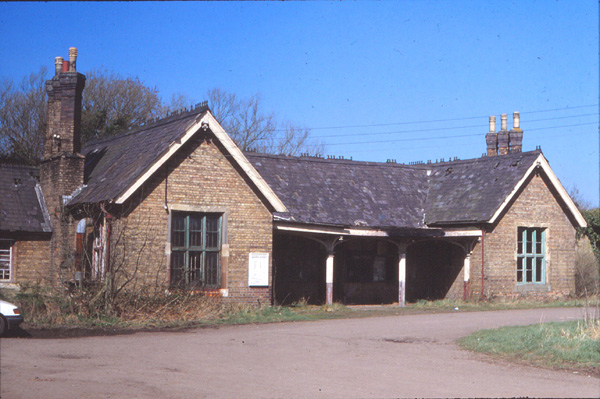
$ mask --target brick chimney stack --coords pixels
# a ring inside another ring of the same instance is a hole
[[[509,150],[509,133],[507,129],[507,114],[501,114],[501,128],[498,134],[498,155],[504,155],[508,154]]]
[[[496,156],[498,152],[498,141],[497,134],[495,130],[496,116],[489,116],[489,131],[486,135],[487,152],[487,156]]]
[[[85,84],[85,76],[76,71],[77,48],[69,48],[69,62],[60,57],[55,57],[55,76],[45,84],[48,97],[47,125],[44,143],[44,153],[40,168],[40,184],[42,189],[52,225],[50,264],[56,281],[64,281],[63,273],[69,269],[70,255],[74,243],[75,231],[74,220],[64,208],[69,196],[84,184],[84,156],[80,154],[81,148],[81,127],[82,95]]]
[[[50,80],[46,82],[46,89],[48,96],[48,114],[47,127],[44,146],[44,159],[48,159],[59,155],[78,154],[81,148],[80,128],[81,124],[82,94],[85,84],[85,76],[76,71],[77,49],[72,47],[69,51],[70,61],[64,61],[62,57],[55,57],[55,76]]]
[[[520,115],[518,111],[513,112],[513,129],[510,130],[509,135],[510,152],[513,153],[522,152],[522,146],[523,132],[520,128]]]

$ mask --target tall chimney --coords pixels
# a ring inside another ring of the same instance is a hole
[[[498,152],[498,141],[497,134],[495,130],[496,116],[489,116],[489,131],[486,135],[487,152],[487,156],[496,156]]]
[[[44,160],[63,154],[79,154],[81,146],[80,130],[81,120],[82,94],[85,84],[85,76],[76,72],[75,68],[77,55],[77,50],[71,47],[69,54],[68,68],[64,68],[65,62],[60,56],[55,58],[55,76],[50,80],[46,82],[46,89],[48,96],[48,117],[44,148]]]
[[[80,154],[81,146],[80,131],[81,125],[82,95],[85,84],[85,76],[76,71],[77,50],[73,47],[69,51],[69,62],[60,57],[55,57],[55,76],[45,84],[48,97],[47,119],[43,157],[40,167],[40,182],[52,226],[51,248],[49,261],[53,277],[58,281],[62,281],[64,271],[68,270],[70,259],[69,255],[74,239],[74,220],[64,208],[65,197],[71,195],[83,185],[84,175],[84,156]]]
[[[509,135],[510,153],[517,153],[522,151],[522,146],[523,132],[520,126],[520,115],[518,111],[513,112],[513,129],[510,130]]]
[[[508,154],[509,150],[509,133],[507,129],[507,114],[501,114],[501,129],[498,133],[498,155],[504,155]]]

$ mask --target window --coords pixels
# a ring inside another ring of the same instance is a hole
[[[0,240],[0,280],[10,280],[12,276],[11,251],[12,243],[11,240]]]
[[[171,238],[171,284],[176,287],[193,289],[198,288],[216,288],[220,286],[220,265],[221,231],[222,218],[220,214],[185,213],[174,212],[172,217]]]
[[[545,261],[544,257],[545,249],[545,230],[541,228],[527,228],[519,227],[517,241],[517,283],[545,283]]]

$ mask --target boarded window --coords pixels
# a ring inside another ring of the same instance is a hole
[[[190,289],[209,288],[217,288],[220,284],[220,261],[222,216],[218,214],[192,213],[174,212],[171,221],[171,286]]]
[[[545,283],[545,230],[541,228],[529,228],[519,227],[517,237],[517,283]]]

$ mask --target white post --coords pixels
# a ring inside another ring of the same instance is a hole
[[[334,262],[334,252],[329,252],[326,262],[326,305],[332,305],[333,301],[333,284]]]
[[[470,288],[469,290],[470,276],[470,258],[471,254],[467,253],[464,260],[464,265],[463,269],[464,275],[464,286],[463,297],[464,301],[469,299],[469,294]]]
[[[401,307],[405,306],[405,300],[406,278],[406,255],[405,251],[401,251],[399,255],[398,281],[399,283],[398,302]]]

